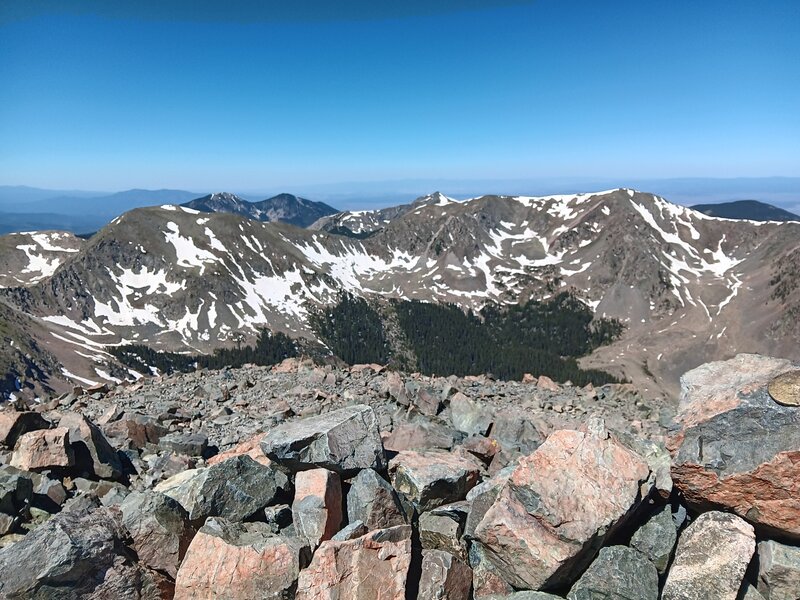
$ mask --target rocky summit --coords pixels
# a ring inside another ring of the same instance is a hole
[[[428,377],[365,364],[343,369],[292,358],[276,366],[206,371],[72,391],[45,403],[8,402],[0,415],[0,597],[19,599],[125,599],[472,600],[677,600],[800,599],[800,507],[797,503],[800,407],[771,397],[772,382],[799,368],[789,361],[756,355],[741,355],[726,361],[705,364],[683,375],[681,400],[673,412],[641,411],[641,401],[625,384],[580,388],[527,378],[525,383],[500,381],[487,377]]]

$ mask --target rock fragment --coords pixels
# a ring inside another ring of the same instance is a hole
[[[31,411],[18,412],[10,410],[0,411],[0,446],[5,446],[6,448],[13,449],[19,437],[28,432],[44,429],[48,429],[51,425],[40,413]]]
[[[314,469],[306,471],[300,471],[295,478],[295,494],[292,510],[293,521],[297,535],[306,540],[312,549],[316,549],[322,541],[329,540],[339,530],[342,520],[342,496],[341,483],[338,474],[325,469]]]
[[[421,573],[419,588],[417,596],[418,600],[469,600],[472,587],[472,571],[467,564],[460,559],[446,552],[438,550],[423,550]]]
[[[0,598],[72,598],[89,597],[103,582],[108,570],[114,566],[116,557],[124,557],[126,553],[123,542],[126,536],[117,515],[107,508],[97,508],[69,510],[59,513],[11,546],[0,549]],[[70,591],[68,596],[63,595],[64,590]]]
[[[800,596],[800,548],[779,543],[772,540],[767,540],[758,543],[758,591],[766,598],[770,600],[797,600]]]
[[[140,562],[152,569],[164,572],[174,579],[177,573],[178,568],[195,533],[189,522],[188,514],[178,502],[171,498],[157,492],[133,492],[124,499],[120,506],[123,515],[122,522],[133,538],[133,546]]]
[[[675,524],[670,506],[665,505],[652,514],[645,523],[640,526],[632,536],[630,546],[640,552],[652,562],[660,574],[664,573],[668,566],[677,541],[677,528]]]
[[[309,567],[300,572],[295,600],[371,600],[405,600],[407,576],[411,562],[411,526],[404,525],[387,529],[375,531],[354,540],[341,542],[330,540],[323,543],[316,552]]]
[[[362,521],[369,530],[383,529],[399,525],[406,524],[406,519],[400,501],[391,485],[372,469],[364,469],[354,478],[350,482],[350,488],[347,495],[347,510],[349,522]]]
[[[104,479],[119,480],[123,474],[122,466],[116,451],[110,444],[100,429],[79,413],[66,412],[59,421],[59,427],[69,429],[69,440],[75,456],[76,466],[92,476]]]
[[[755,355],[740,354],[732,360],[708,363],[685,374],[682,379],[682,393],[675,428],[670,439],[670,448],[673,453],[672,477],[688,503],[697,510],[720,508],[732,511],[757,526],[762,532],[800,539],[800,408],[779,405],[768,395],[767,386],[773,378],[795,367],[788,361]]]
[[[353,474],[362,469],[371,468],[382,471],[387,465],[379,433],[377,417],[371,407],[364,405],[355,405],[317,416],[282,424],[270,430],[262,439],[261,446],[265,455],[272,460],[293,470],[303,470],[319,467],[326,468],[346,475]]]
[[[399,452],[390,462],[390,471],[393,487],[418,505],[421,511],[427,511],[442,505],[464,499],[469,491],[480,481],[481,466],[474,460],[449,453],[434,451],[417,452],[413,451]]]
[[[755,550],[755,536],[753,527],[737,516],[727,513],[712,511],[700,515],[680,536],[673,563],[669,571],[662,593],[662,600],[699,600],[704,599],[735,600],[740,590],[745,572]]]
[[[69,441],[69,430],[63,427],[59,427],[55,429],[44,429],[28,432],[18,438],[10,463],[13,466],[23,470],[30,471],[65,468],[72,466],[75,462],[74,454]]]

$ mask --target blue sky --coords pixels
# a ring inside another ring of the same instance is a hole
[[[157,13],[134,2],[73,1],[67,9],[54,0],[11,0],[0,5],[0,183],[46,187],[114,190],[132,187],[255,190],[355,181],[434,180],[514,180],[544,178],[623,178],[800,176],[800,2],[688,1],[663,2],[571,0],[377,3],[314,1],[304,3],[232,1],[222,13],[215,2],[164,2]]]

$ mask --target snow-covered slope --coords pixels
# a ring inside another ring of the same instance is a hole
[[[102,360],[104,345],[136,341],[164,348],[208,350],[230,341],[235,332],[254,332],[265,326],[297,336],[314,337],[307,318],[314,307],[335,301],[341,290],[371,298],[401,298],[453,303],[476,309],[488,303],[513,303],[572,289],[599,314],[621,318],[629,325],[622,341],[600,350],[586,361],[637,380],[655,378],[661,389],[674,387],[679,372],[702,361],[740,351],[800,352],[790,341],[797,327],[784,314],[800,301],[795,287],[781,299],[773,298],[775,261],[784,256],[784,268],[791,271],[800,234],[800,224],[759,223],[712,218],[654,196],[628,189],[595,193],[541,197],[484,196],[459,203],[437,193],[401,207],[370,212],[341,213],[317,222],[313,230],[172,206],[136,210],[119,217],[76,252],[49,277],[27,287],[5,290],[6,299],[46,322],[60,341],[93,360]]]
[[[67,260],[70,255],[78,252],[84,241],[70,233],[55,231],[42,231],[38,232],[14,233],[0,237],[0,287],[8,287],[35,283],[53,274],[57,268]]]

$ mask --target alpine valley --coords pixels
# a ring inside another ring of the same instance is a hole
[[[624,188],[594,193],[540,197],[487,195],[459,202],[437,192],[401,206],[366,212],[337,212],[326,205],[283,195],[266,207],[222,192],[183,204],[138,208],[125,213],[86,239],[55,230],[0,236],[0,317],[3,345],[0,356],[9,374],[2,384],[4,394],[61,392],[75,385],[142,377],[142,372],[120,364],[109,349],[134,344],[158,350],[197,355],[254,342],[263,329],[286,334],[307,351],[328,352],[314,324],[319,312],[346,297],[361,298],[382,317],[390,342],[389,355],[409,351],[394,314],[392,300],[423,301],[477,312],[488,307],[503,309],[568,294],[590,309],[596,321],[613,318],[623,325],[621,333],[579,359],[582,368],[601,370],[635,384],[648,398],[677,398],[679,375],[703,363],[749,351],[800,360],[800,223],[738,220],[713,217],[650,194]]]

